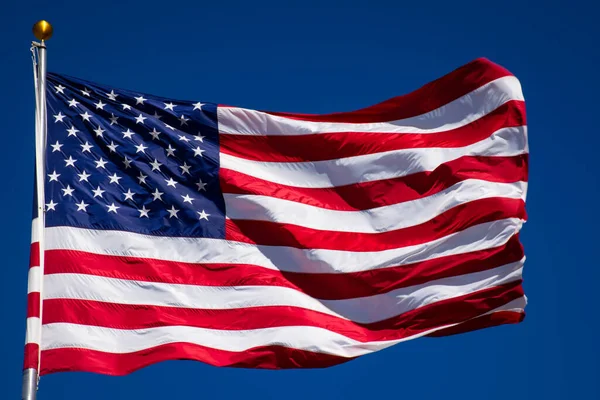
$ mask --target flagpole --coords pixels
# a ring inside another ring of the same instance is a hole
[[[37,383],[38,377],[37,371],[33,368],[29,368],[23,371],[22,396],[22,400],[36,400]]]
[[[36,107],[35,141],[36,145],[35,171],[37,211],[36,226],[32,226],[32,240],[39,241],[39,274],[30,274],[28,293],[34,285],[40,292],[38,309],[40,314],[36,317],[28,315],[26,338],[26,344],[37,345],[37,354],[35,354],[35,368],[28,362],[28,368],[24,369],[22,383],[22,400],[35,400],[38,386],[41,354],[42,297],[44,262],[44,214],[45,210],[44,185],[45,152],[47,131],[46,98],[46,86],[47,58],[45,41],[52,37],[53,27],[46,21],[42,20],[33,25],[33,33],[40,42],[32,42]],[[40,281],[32,283],[32,278]]]

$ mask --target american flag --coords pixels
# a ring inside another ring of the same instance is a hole
[[[503,67],[480,58],[407,95],[356,111],[323,115],[274,113],[194,101],[181,101],[110,87],[58,74],[48,74],[47,103],[47,148],[45,154],[45,191],[44,266],[40,267],[40,234],[34,228],[29,276],[28,321],[25,368],[39,368],[40,375],[63,371],[85,371],[119,376],[162,360],[191,359],[215,365],[260,368],[327,367],[421,336],[442,336],[523,320],[526,301],[521,284],[524,253],[518,235],[525,218],[528,154],[524,99],[519,81]]]

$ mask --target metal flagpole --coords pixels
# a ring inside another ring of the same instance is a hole
[[[47,59],[45,41],[51,37],[53,32],[52,26],[46,21],[42,20],[37,22],[33,27],[33,33],[40,42],[32,42],[32,47],[34,67],[34,75],[36,106],[36,166],[35,170],[37,199],[37,226],[31,228],[37,233],[39,244],[39,261],[40,273],[38,277],[41,282],[37,282],[40,292],[39,316],[34,324],[27,323],[27,343],[33,343],[38,345],[37,364],[35,368],[28,368],[23,371],[22,390],[22,400],[35,400],[39,378],[40,362],[42,311],[42,299],[44,255],[44,204],[44,174],[46,138],[47,133],[46,108],[46,75]]]
[[[36,400],[37,383],[38,377],[37,371],[33,368],[29,368],[24,370],[23,374],[22,393],[22,400]]]

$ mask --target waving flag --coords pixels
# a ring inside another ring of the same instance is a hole
[[[265,368],[326,367],[424,335],[440,336],[522,321],[526,301],[521,284],[524,253],[517,235],[525,219],[528,151],[524,101],[519,81],[505,69],[481,58],[409,94],[354,112],[312,115],[267,112],[194,101],[180,101],[105,86],[57,74],[49,74],[47,95],[48,131],[45,159],[45,226],[41,243],[35,230],[33,236],[25,368],[36,368],[39,360],[41,375],[63,371],[83,371],[120,375],[166,359],[194,359],[214,365]],[[37,256],[39,245],[45,251],[43,264]]]

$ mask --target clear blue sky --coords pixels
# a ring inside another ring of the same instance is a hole
[[[597,76],[600,69],[598,6],[590,2],[524,1],[365,1],[186,1],[5,1],[0,8],[1,55],[0,59],[1,183],[0,209],[3,215],[0,344],[0,399],[19,399],[25,323],[26,289],[32,190],[34,131],[34,102],[29,47],[32,23],[43,17],[54,23],[55,35],[49,43],[49,70],[90,80],[177,99],[202,100],[262,109],[315,113],[353,110],[408,92],[481,55],[507,67],[521,80],[526,97],[531,151],[531,168],[528,204],[529,221],[521,234],[527,256],[524,286],[530,301],[525,322],[447,338],[414,340],[331,369],[280,371],[220,369],[194,362],[174,361],[152,366],[122,378],[80,373],[55,374],[42,379],[39,399],[222,399],[479,399],[600,399],[600,347],[597,339],[600,269],[598,242],[600,180],[598,170],[600,85]]]

